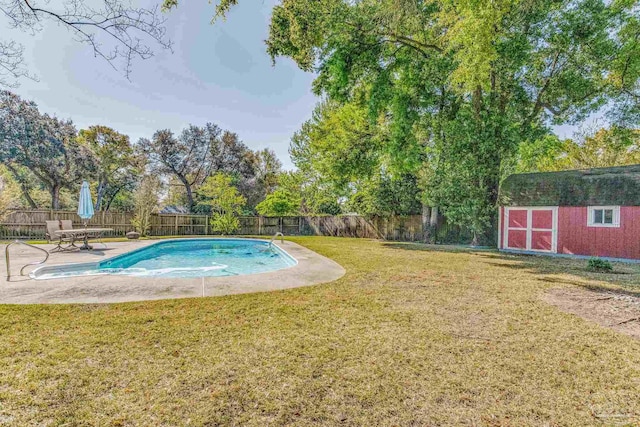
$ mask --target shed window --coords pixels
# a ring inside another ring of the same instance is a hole
[[[620,227],[620,206],[597,206],[597,207],[588,207],[588,226],[593,227]]]

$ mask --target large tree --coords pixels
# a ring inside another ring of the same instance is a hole
[[[256,151],[256,179],[260,193],[261,198],[263,198],[274,191],[278,183],[278,178],[282,171],[282,164],[273,150],[267,148],[265,149]]]
[[[80,130],[78,139],[80,143],[86,145],[94,154],[97,161],[95,166],[97,183],[95,206],[95,210],[107,209],[115,197],[123,190],[133,190],[137,179],[137,175],[142,172],[139,157],[134,156],[134,152],[127,135],[122,134],[108,127],[98,125]]]
[[[263,199],[265,195],[264,191],[260,187],[261,185],[259,171],[263,160],[259,154],[250,149],[242,142],[237,134],[229,131],[225,131],[215,145],[211,147],[211,151],[213,163],[210,175],[220,173],[232,177],[234,184],[238,190],[246,198],[246,207],[250,210],[254,208],[257,203]]]
[[[76,136],[76,130],[71,121],[61,120],[39,112],[35,103],[22,100],[16,95],[7,91],[0,91],[0,159],[14,175],[16,181],[21,182],[20,172],[26,169],[35,176],[48,191],[51,197],[51,209],[60,209],[60,193],[62,189],[75,189],[83,178],[89,178],[94,171],[95,158],[88,147],[78,143]]]
[[[76,41],[86,44],[92,49],[95,56],[103,59],[115,69],[119,69],[129,78],[134,58],[145,59],[153,56],[153,45],[166,49],[171,49],[171,43],[166,36],[165,19],[156,6],[148,8],[132,6],[127,0],[103,0],[95,1],[73,0],[61,0],[54,2],[43,0],[0,0],[0,16],[5,18],[5,27],[31,34],[39,32],[48,25],[57,25],[67,28]],[[29,69],[29,65],[25,63],[22,45],[13,40],[3,38],[0,42],[0,86],[16,86],[21,78],[37,78]]]
[[[548,135],[548,124],[580,121],[593,111],[606,106],[613,117],[634,118],[640,96],[640,57],[638,0],[502,0],[487,2],[454,0],[436,1],[404,0],[363,0],[355,2],[344,0],[281,0],[273,9],[267,48],[272,57],[289,56],[304,70],[317,72],[313,90],[339,103],[355,102],[367,107],[372,122],[383,121],[389,135],[382,148],[391,166],[400,172],[421,173],[427,181],[425,199],[430,204],[442,206],[451,221],[468,227],[476,233],[486,230],[494,217],[501,177],[507,165],[511,164],[519,144]],[[223,15],[236,0],[223,0],[216,12]],[[177,0],[167,0],[165,7],[176,6]]]
[[[296,132],[292,138],[290,152],[294,164],[308,176],[318,175],[321,180],[330,184],[343,198],[348,211],[366,215],[400,215],[419,214],[421,210],[420,201],[420,191],[416,174],[402,172],[390,166],[388,156],[383,156],[382,149],[390,136],[384,125],[373,123],[367,118],[367,110],[353,102],[342,104],[334,102],[322,102],[315,110],[311,119],[304,123],[300,131]]]
[[[205,204],[198,204],[195,192],[207,177],[220,173],[232,178],[236,187],[247,200],[248,209],[253,209],[265,196],[268,188],[273,188],[274,175],[279,172],[281,166],[274,153],[268,150],[254,152],[244,144],[236,133],[222,130],[214,124],[209,123],[202,127],[191,125],[182,131],[177,138],[170,130],[162,130],[155,133],[152,139],[140,139],[138,146],[149,159],[151,167],[159,173],[168,175],[179,182],[184,191],[178,191],[175,185],[170,184],[170,192],[172,203],[184,198],[189,209],[207,209]]]
[[[182,131],[178,137],[174,136],[173,132],[167,129],[157,131],[150,140],[143,138],[137,143],[141,150],[148,158],[151,166],[156,172],[174,176],[184,187],[189,210],[195,206],[194,189],[208,177],[214,167],[213,152],[212,147],[218,147],[220,138],[221,130],[216,124],[208,123],[202,128],[192,125]]]

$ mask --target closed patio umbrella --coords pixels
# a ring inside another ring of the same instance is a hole
[[[87,181],[83,181],[81,188],[79,197],[79,201],[77,213],[84,222],[85,229],[87,228],[87,224],[88,220],[92,218],[94,214],[94,210],[90,190],[89,185]],[[85,232],[84,239],[84,244],[80,247],[81,251],[83,249],[89,250],[93,248],[88,245],[88,237]]]

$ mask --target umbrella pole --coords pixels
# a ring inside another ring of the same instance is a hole
[[[87,228],[87,222],[85,219],[84,223],[85,231],[83,240],[83,244],[80,248],[80,250],[91,250],[94,248],[88,244],[88,233],[86,232]]]

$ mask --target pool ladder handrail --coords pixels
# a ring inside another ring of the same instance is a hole
[[[275,239],[279,236],[282,244],[284,243],[284,234],[281,232],[276,232],[272,237],[270,241],[270,246],[272,245]]]
[[[27,243],[19,240],[15,240],[7,245],[5,249],[5,257],[7,272],[7,281],[9,281],[11,276],[9,248],[15,244],[19,244],[33,248],[45,253],[46,255],[44,260],[29,263],[24,265],[20,270],[20,276],[24,276],[24,268],[31,266],[45,264],[51,254],[44,249]]]

